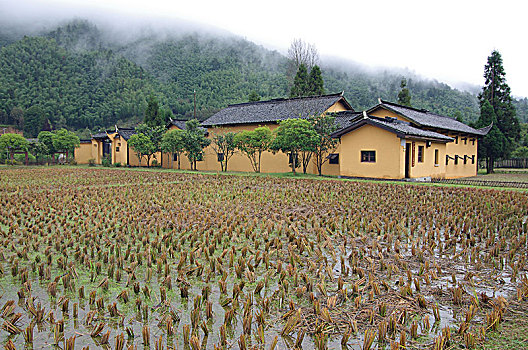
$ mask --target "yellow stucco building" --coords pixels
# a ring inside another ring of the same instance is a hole
[[[484,136],[491,128],[475,129],[450,117],[438,115],[425,110],[408,107],[382,100],[375,106],[364,112],[356,112],[341,93],[320,96],[252,102],[230,105],[201,123],[210,139],[216,134],[254,129],[260,126],[267,126],[272,130],[276,129],[282,120],[293,118],[305,118],[316,115],[332,114],[335,118],[337,131],[331,136],[339,140],[338,146],[329,156],[322,169],[323,174],[350,177],[396,179],[451,178],[474,176],[477,172],[477,152],[478,138]],[[127,146],[127,139],[135,132],[131,129],[116,128],[114,132],[94,135],[89,142],[84,142],[76,152],[77,163],[88,163],[88,159],[94,159],[97,165],[105,155],[114,163],[119,162],[124,165],[139,166],[138,156]],[[291,171],[288,154],[265,152],[261,160],[261,172],[276,173]],[[211,145],[204,150],[202,160],[197,163],[197,170],[220,171],[222,155],[217,154]],[[239,151],[228,162],[228,171],[253,172],[250,160]],[[165,168],[178,168],[178,157],[170,154],[157,154],[156,159]],[[185,129],[185,120],[172,120],[168,128]],[[184,155],[180,155],[179,162],[181,169],[190,169],[190,163]],[[317,174],[317,169],[314,162],[310,162],[307,172]]]
[[[119,163],[124,166],[139,166],[140,164],[138,156],[128,145],[129,138],[136,133],[134,129],[130,128],[119,128],[116,126],[114,131],[103,132],[92,135],[91,140],[81,140],[80,146],[75,149],[75,158],[78,164],[89,164],[91,160],[96,164],[102,164],[104,158],[106,158],[113,164]],[[146,165],[145,160],[141,165]],[[159,153],[157,159],[161,158]]]

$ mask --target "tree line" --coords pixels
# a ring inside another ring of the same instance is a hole
[[[79,146],[80,142],[78,136],[74,133],[65,129],[60,129],[52,132],[48,131],[41,131],[36,140],[29,141],[20,134],[10,133],[6,133],[0,136],[0,160],[6,161],[6,163],[13,164],[17,161],[21,161],[23,157],[16,157],[14,153],[26,153],[30,161],[55,161],[56,154],[64,154],[66,162],[72,156],[75,148]]]

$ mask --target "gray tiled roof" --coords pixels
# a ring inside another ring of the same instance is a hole
[[[104,139],[108,138],[108,136],[106,132],[100,132],[92,135],[92,139]]]
[[[121,137],[127,141],[129,140],[131,136],[136,134],[137,132],[132,128],[117,128],[117,132]]]
[[[380,100],[381,103],[367,111],[369,113],[381,107],[392,111],[410,120],[412,123],[422,127],[427,127],[476,135],[483,135],[487,134],[486,128],[480,129],[475,129],[455,119],[449,117],[436,114],[423,109],[419,109],[408,107],[385,101]]]
[[[378,117],[355,113],[340,112],[338,117],[344,120],[348,117],[348,125],[345,125],[331,136],[338,137],[362,126],[366,124],[377,126],[394,133],[399,137],[405,138],[406,137],[417,138],[429,140],[434,140],[444,142],[450,142],[455,139],[433,131],[424,130],[411,125],[410,123],[391,118],[378,118]]]
[[[185,130],[186,126],[186,124],[185,124],[187,120],[177,120],[171,119],[170,124],[168,125],[173,125],[177,127],[182,130]]]
[[[203,122],[202,125],[207,127],[211,126],[241,124],[253,124],[279,121],[292,118],[307,117],[322,114],[338,101],[342,101],[348,108],[353,109],[344,98],[342,93],[336,94],[309,97],[286,99],[275,99],[267,101],[263,101],[244,103],[231,105],[218,112]]]

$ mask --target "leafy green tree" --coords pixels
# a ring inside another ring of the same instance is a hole
[[[14,152],[21,151],[28,151],[28,142],[22,135],[11,133],[6,133],[0,136],[0,152],[8,152],[10,155],[10,159],[13,159]]]
[[[400,91],[398,94],[398,104],[406,106],[411,107],[411,97],[409,89],[407,87],[407,82],[405,78],[403,78],[400,83]]]
[[[290,98],[306,96],[309,92],[308,74],[306,66],[301,63],[296,74],[293,85],[290,92]]]
[[[186,155],[191,165],[191,170],[196,170],[196,165],[197,161],[203,158],[203,152],[204,148],[208,146],[212,142],[205,135],[206,131],[201,127],[197,119],[193,119],[186,121],[186,127],[184,131],[184,147]]]
[[[512,152],[512,157],[515,158],[528,158],[528,146],[521,146],[517,148]]]
[[[157,150],[155,146],[150,137],[142,133],[138,133],[131,136],[128,141],[128,146],[136,152],[139,161],[139,165],[141,166],[141,162],[144,156],[147,162],[147,167],[150,167],[150,160],[152,156]]]
[[[248,101],[251,102],[255,102],[260,101],[260,97],[258,93],[254,90],[251,90],[251,91],[248,97]]]
[[[507,157],[515,147],[515,142],[519,140],[520,136],[520,127],[519,122],[516,116],[516,111],[513,105],[510,88],[506,82],[505,73],[502,62],[502,58],[499,52],[494,50],[488,58],[484,71],[485,84],[481,92],[478,97],[480,102],[481,112],[481,116],[486,100],[490,104],[496,116],[496,125],[501,132],[505,137],[505,142],[504,147],[496,146],[497,149],[502,148],[502,152],[495,157]]]
[[[497,118],[493,108],[488,100],[484,100],[481,110],[481,115],[476,125],[478,127],[482,127],[487,126],[493,123],[492,129],[478,142],[478,153],[480,157],[486,159],[487,172],[488,174],[493,172],[494,164],[494,160],[504,154],[504,149],[508,140],[507,139],[497,125]]]
[[[258,127],[251,131],[247,130],[238,133],[235,138],[235,141],[239,150],[248,157],[255,173],[260,173],[261,167],[261,159],[262,153],[269,150],[273,140],[273,134],[269,127],[265,126],[263,127]]]
[[[295,168],[298,166],[297,161],[299,155],[302,155],[303,172],[306,173],[306,169],[313,151],[318,140],[318,135],[313,126],[307,119],[288,119],[280,122],[279,126],[275,131],[275,138],[270,148],[275,151],[281,151],[289,155],[291,159],[291,164],[292,172],[295,173]]]
[[[308,80],[308,85],[309,95],[317,96],[319,95],[323,95],[325,92],[324,87],[324,83],[320,67],[318,65],[314,65],[316,66],[313,66],[310,72]]]
[[[43,128],[44,123],[46,120],[46,116],[44,112],[40,106],[34,105],[27,109],[24,116],[24,132],[25,136],[30,137],[36,137]]]
[[[152,127],[145,124],[139,124],[135,129],[137,133],[142,133],[150,138],[157,152],[161,151],[161,144],[163,136],[167,130],[165,125],[157,125]]]
[[[46,152],[43,154],[49,157],[49,156],[53,156],[56,152],[56,151],[53,145],[53,139],[55,136],[55,134],[51,132],[47,131],[41,131],[38,135],[38,144],[44,146],[39,146],[39,151],[42,152]]]
[[[72,154],[73,150],[80,145],[80,139],[76,134],[65,129],[61,129],[54,132],[54,135],[52,139],[52,143],[53,147],[56,152],[65,152],[66,156],[66,159],[68,159],[69,154]]]
[[[237,133],[233,132],[228,132],[226,133],[222,133],[214,134],[212,138],[212,147],[218,155],[219,163],[220,161],[222,171],[228,171],[228,163],[232,156],[236,153],[237,147],[236,139]]]
[[[162,151],[171,155],[171,169],[173,166],[173,159],[174,159],[173,155],[177,155],[178,169],[180,169],[180,164],[181,154],[185,151],[184,144],[184,131],[180,129],[173,129],[175,130],[170,130],[165,133],[162,138],[161,143],[161,149]]]
[[[34,156],[36,160],[44,158],[49,158],[47,157],[49,153],[48,147],[43,143],[39,141],[30,146],[31,150],[31,152]]]
[[[136,135],[143,135],[133,140],[133,144],[136,148],[134,149],[138,155],[141,165],[141,158],[145,157],[147,161],[147,167],[150,167],[150,160],[152,157],[156,158],[156,153],[161,151],[161,145],[163,136],[166,131],[165,125],[160,125],[150,126],[146,124],[139,124],[135,129],[137,133]],[[130,146],[130,138],[128,143]],[[148,141],[145,139],[146,137]]]
[[[336,149],[339,141],[331,136],[338,128],[335,123],[335,117],[328,115],[324,115],[320,116],[315,116],[309,119],[318,135],[317,141],[314,145],[313,158],[319,174],[321,177],[322,173],[322,165],[329,159],[326,157]]]

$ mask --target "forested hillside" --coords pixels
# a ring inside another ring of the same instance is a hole
[[[202,119],[231,103],[246,102],[250,92],[255,91],[262,99],[286,97],[288,93],[287,58],[277,52],[268,50],[244,39],[232,36],[217,36],[195,33],[175,33],[161,36],[154,32],[145,32],[132,40],[122,41],[87,21],[78,20],[27,38],[19,31],[0,28],[0,124],[16,124],[23,127],[25,110],[38,105],[54,128],[65,127],[78,130],[87,128],[93,130],[112,126],[117,123],[124,125],[134,124],[142,118],[148,96],[154,94],[164,108],[169,108],[178,117],[191,118],[194,112],[194,91],[196,90],[197,116]],[[336,65],[328,66],[323,60],[322,65],[326,91],[330,93],[344,91],[346,97],[357,110],[365,109],[376,103],[378,98],[396,101],[402,74],[389,72],[379,73],[364,73]],[[407,77],[413,106],[456,117],[462,117],[467,123],[478,118],[478,103],[475,95],[452,89],[448,85],[415,77]],[[526,122],[528,113],[528,100],[515,101],[520,119]]]

